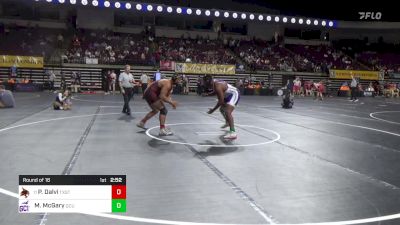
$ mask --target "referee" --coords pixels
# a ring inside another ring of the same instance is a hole
[[[122,112],[128,115],[131,115],[131,109],[130,111],[129,101],[132,99],[134,91],[134,85],[138,84],[137,83],[134,79],[132,74],[130,72],[130,66],[128,65],[126,65],[124,70],[125,71],[121,73],[119,77],[119,84],[124,100],[124,104]]]

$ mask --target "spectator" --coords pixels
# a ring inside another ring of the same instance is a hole
[[[183,94],[188,95],[189,93],[189,81],[187,76],[183,75],[182,76],[182,82],[183,90]]]
[[[56,77],[56,76],[53,70],[50,70],[49,73],[48,82],[49,80],[49,89],[50,91],[54,91],[55,90],[54,88],[54,84]]]
[[[108,79],[109,89],[108,89],[114,96],[115,92],[116,79],[116,75],[113,69],[109,75]]]
[[[11,91],[7,90],[5,90],[5,86],[4,85],[0,85],[0,108],[11,108],[15,107],[15,100]]]
[[[289,79],[287,81],[286,88],[292,95],[293,93],[293,87],[294,85],[293,80]]]
[[[80,87],[80,85],[81,81],[80,83],[81,77],[80,72],[72,72],[71,77],[71,86],[73,89],[75,94],[76,93],[80,91],[80,89],[79,91]]]
[[[61,73],[61,77],[60,88],[62,90],[66,90],[67,88],[66,76],[65,75],[62,71]]]
[[[376,95],[376,93],[372,82],[370,82],[364,93],[365,97],[366,96],[368,96],[370,92],[370,96],[372,97],[375,97]],[[367,95],[366,94],[367,92]]]
[[[314,87],[316,91],[315,99],[313,100],[318,100],[318,99],[322,101],[323,99],[323,95],[324,87],[322,81],[321,81],[317,83],[314,83]]]
[[[20,82],[20,83],[25,84],[31,83],[30,82],[30,80],[26,77],[24,77]]]
[[[102,84],[103,90],[105,95],[108,95],[109,93],[109,79],[111,72],[112,71],[108,70],[107,71],[103,73],[102,78]]]
[[[203,91],[203,78],[199,75],[197,79],[197,93],[198,95],[202,95]]]
[[[301,91],[300,89],[301,96],[303,96],[304,98],[305,94],[305,82],[302,76],[300,79],[301,87]]]
[[[301,82],[299,77],[295,77],[297,78],[294,80],[294,88],[293,86],[294,90],[294,94],[296,95],[300,95],[301,93]]]
[[[17,77],[17,73],[18,73],[16,64],[14,64],[10,69],[10,77],[16,79]]]
[[[157,81],[161,79],[163,78],[160,76],[162,76],[159,70],[157,70],[153,77],[153,81]]]
[[[147,88],[148,84],[148,79],[149,79],[147,75],[142,70],[142,74],[140,78],[142,90],[142,93],[144,93]]]

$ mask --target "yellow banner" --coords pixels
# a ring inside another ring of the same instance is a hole
[[[4,55],[0,55],[0,67],[10,67],[14,66],[24,68],[43,68],[43,66],[44,62],[43,57],[23,56],[14,56]]]
[[[350,70],[330,70],[330,78],[335,79],[351,79],[352,74],[353,76],[361,79],[362,80],[380,80],[381,78],[380,73],[381,75],[381,72],[375,71],[368,71]]]
[[[217,74],[230,75],[234,75],[235,73],[235,69],[236,69],[235,65],[226,65],[206,64],[185,63],[176,63],[175,66],[175,71],[180,73],[197,74]]]

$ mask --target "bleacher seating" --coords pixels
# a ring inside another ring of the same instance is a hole
[[[62,57],[64,62],[73,63],[85,63],[85,58],[97,58],[99,64],[116,64],[120,65],[123,64],[146,65],[155,65],[155,59],[152,50],[154,47],[154,43],[150,41],[141,35],[137,34],[131,34],[115,33],[104,31],[81,30],[81,31],[74,35],[70,43],[69,50],[68,48]]]
[[[355,70],[364,69],[361,65],[341,51],[328,46],[323,45],[319,46],[299,45],[286,45],[286,47],[295,53],[302,56],[308,60],[320,66],[325,65],[331,69],[342,69]]]
[[[159,55],[161,60],[167,60],[172,61],[183,62],[188,61],[198,63],[225,64],[236,64],[235,58],[229,54],[220,41],[214,40],[192,39],[183,39],[165,38],[161,38],[157,40],[158,44],[158,50],[157,54]]]
[[[331,46],[284,45],[280,42],[274,43],[259,40],[245,41],[194,39],[168,38],[158,38],[154,39],[150,36],[142,34],[132,34],[116,33],[108,31],[79,30],[69,35],[60,30],[11,27],[7,29],[0,46],[1,54],[20,55],[41,55],[47,57],[57,48],[66,47],[63,57],[64,65],[47,66],[43,69],[18,69],[19,79],[27,78],[35,83],[42,84],[47,81],[47,70],[54,70],[57,76],[56,81],[56,87],[60,86],[60,78],[62,73],[66,77],[67,85],[70,85],[72,72],[80,72],[82,88],[97,90],[101,89],[102,83],[102,70],[105,65],[114,65],[112,69],[120,69],[123,64],[141,65],[146,66],[143,70],[152,75],[159,60],[167,60],[181,62],[186,62],[222,64],[237,64],[242,60],[253,70],[252,74],[260,81],[264,81],[271,70],[273,86],[282,86],[283,76],[290,75],[300,76],[305,80],[328,80],[328,68],[335,69],[369,69],[358,62],[360,62],[375,69],[387,72],[400,72],[400,54],[388,51],[359,51],[364,48],[335,45]],[[215,76],[234,84],[236,79],[246,77],[249,73],[240,73],[233,76]],[[101,66],[85,66],[85,58],[97,58]],[[10,72],[9,68],[0,68],[0,80],[7,79]],[[191,90],[196,88],[197,75],[188,75]],[[338,88],[344,80],[334,80],[330,83],[332,88]],[[133,74],[137,80],[142,71],[133,67]],[[65,45],[59,43],[59,34],[63,34],[62,41]],[[169,71],[161,71],[168,76],[175,72]],[[353,59],[348,55],[355,55],[357,60]],[[398,82],[395,78],[393,82]]]
[[[380,70],[392,72],[400,72],[400,54],[392,53],[387,53],[367,52],[363,52],[361,53],[360,53],[357,59],[362,62],[369,65],[376,70]]]
[[[9,55],[32,56],[43,56],[46,60],[50,57],[52,52],[57,46],[58,35],[62,34],[61,30],[54,29],[34,28],[27,28],[15,26],[11,26],[6,28],[4,34],[1,34],[2,36],[0,43],[0,51],[2,55]]]

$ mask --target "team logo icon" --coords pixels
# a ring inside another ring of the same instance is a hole
[[[22,191],[20,193],[21,198],[23,195],[26,199],[28,197],[30,193],[29,192],[29,191],[23,188],[22,187]]]

